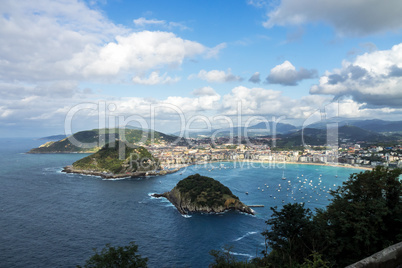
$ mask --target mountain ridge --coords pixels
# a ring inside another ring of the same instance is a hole
[[[96,129],[80,131],[73,134],[66,138],[56,141],[49,141],[36,148],[31,149],[28,153],[36,154],[39,153],[92,153],[96,152],[105,145],[116,140],[122,140],[131,143],[138,143],[146,145],[151,143],[151,138],[154,138],[154,143],[170,142],[178,139],[176,137],[162,133],[163,132],[154,131],[152,136],[150,130],[132,129],[134,128],[123,129],[113,128],[111,129]]]

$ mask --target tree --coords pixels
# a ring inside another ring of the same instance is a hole
[[[329,263],[323,260],[322,259],[322,255],[316,252],[314,252],[310,255],[312,259],[313,260],[307,259],[306,259],[304,263],[301,266],[301,268],[329,268]]]
[[[336,266],[344,266],[364,258],[397,242],[402,240],[402,203],[400,198],[402,195],[402,187],[398,177],[401,173],[400,169],[390,170],[383,167],[378,167],[372,171],[369,171],[352,174],[349,180],[342,184],[344,185],[331,193],[334,198],[331,204],[318,216],[327,221],[326,232],[331,243],[326,254],[335,262]]]
[[[94,250],[95,254],[87,260],[84,266],[86,268],[132,268],[136,267],[141,268],[147,267],[148,258],[142,258],[140,254],[136,254],[138,250],[138,246],[134,242],[130,242],[128,246],[120,247],[122,246],[115,247],[111,247],[110,244],[106,244],[105,249],[104,247],[99,254],[95,248]],[[76,267],[81,267],[80,265]]]
[[[297,203],[291,204],[290,203],[283,206],[282,210],[278,211],[276,207],[271,208],[273,215],[265,222],[271,228],[261,233],[265,238],[266,249],[264,253],[265,257],[273,264],[283,267],[291,267],[298,263],[302,263],[304,259],[310,255],[312,250],[310,247],[311,243],[310,238],[314,226],[312,222],[312,213],[310,209],[304,208],[304,204],[299,204]],[[272,248],[272,252],[268,255],[268,248]]]

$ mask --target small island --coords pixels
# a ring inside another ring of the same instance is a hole
[[[255,214],[253,210],[241,202],[237,196],[233,195],[230,189],[212,178],[199,175],[201,174],[193,174],[182,180],[169,192],[161,194],[154,194],[153,197],[163,197],[168,199],[178,210],[182,214],[187,214],[191,212],[218,213],[233,210],[253,215]]]
[[[74,173],[99,176],[110,179],[128,177],[139,177],[160,175],[164,175],[178,171],[178,169],[174,170],[161,170],[158,159],[154,158],[150,152],[144,147],[130,145],[122,141],[117,140],[113,143],[107,144],[95,153],[83,158],[64,168],[62,172],[70,173]]]

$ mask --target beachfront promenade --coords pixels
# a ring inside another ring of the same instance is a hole
[[[266,145],[253,146],[226,144],[218,146],[212,147],[208,144],[190,149],[185,146],[170,146],[166,145],[150,146],[147,148],[154,156],[160,160],[162,166],[170,167],[176,165],[183,165],[196,164],[208,162],[243,161],[270,163],[276,163],[329,165],[364,168],[372,168],[379,165],[391,167],[402,167],[402,156],[400,147],[384,149],[380,147],[364,148],[340,148],[328,150],[310,148],[306,149],[293,151],[289,150],[285,151],[272,150]]]

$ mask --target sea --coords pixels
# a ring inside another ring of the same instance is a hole
[[[93,248],[100,250],[107,244],[114,246],[124,246],[133,241],[138,245],[139,254],[143,257],[147,257],[149,267],[207,267],[214,260],[208,252],[230,247],[230,253],[240,260],[248,260],[261,255],[261,251],[265,248],[262,233],[267,227],[265,222],[271,215],[271,207],[279,208],[290,202],[303,202],[309,209],[324,208],[330,201],[329,190],[335,189],[348,179],[351,173],[358,173],[362,170],[339,167],[290,164],[280,164],[272,165],[259,163],[227,162],[189,166],[176,173],[164,176],[107,180],[98,177],[63,173],[61,169],[88,154],[25,154],[31,149],[45,142],[29,138],[0,138],[0,267],[73,267],[83,264],[94,253]],[[161,193],[171,190],[181,179],[196,173],[214,178],[230,188],[235,195],[246,205],[264,205],[254,208],[256,215],[249,215],[237,212],[228,212],[220,214],[203,214],[199,213],[183,216],[166,199],[152,197],[152,193]]]

